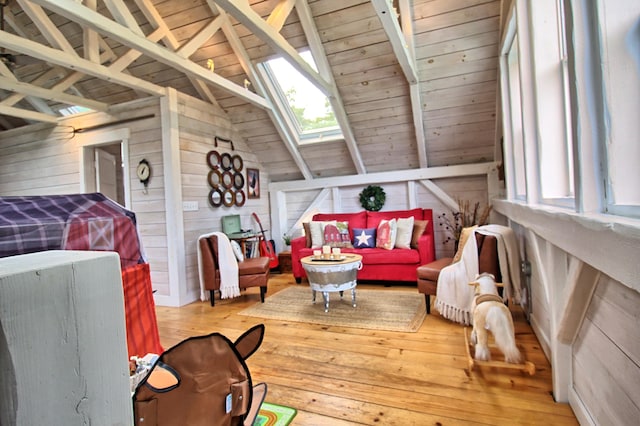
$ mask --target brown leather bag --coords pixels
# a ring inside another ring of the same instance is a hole
[[[253,386],[250,374],[245,360],[256,351],[262,342],[265,326],[261,324],[251,328],[234,342],[218,333],[188,338],[164,352],[159,358],[147,377],[138,385],[133,396],[134,412],[134,424],[138,426],[198,425],[252,425],[266,394],[267,386],[263,383]]]

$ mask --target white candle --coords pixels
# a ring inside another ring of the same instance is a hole
[[[330,254],[331,252],[331,247],[327,245],[323,246],[322,247],[322,253],[325,254]]]
[[[320,257],[321,255],[321,250],[313,250],[313,253],[314,257]]]
[[[339,256],[341,252],[340,248],[334,248],[333,247],[332,252],[334,256]]]

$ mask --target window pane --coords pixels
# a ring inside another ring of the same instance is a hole
[[[640,161],[640,120],[639,116],[640,106],[640,57],[638,35],[638,15],[640,15],[640,3],[636,0],[624,1],[600,1],[598,5],[599,9],[600,31],[602,39],[603,66],[607,135],[606,147],[608,168],[608,180],[607,203],[611,211],[628,215],[629,211],[617,211],[618,206],[636,206],[632,214],[640,216],[640,169],[638,165]]]
[[[341,134],[334,112],[328,99],[322,92],[301,74],[283,58],[276,58],[266,62],[269,73],[280,92],[280,96],[289,108],[288,114],[297,126],[297,132],[302,139],[306,136],[316,137],[327,132]],[[306,50],[299,55],[315,69],[316,67],[310,52]]]
[[[516,186],[514,187],[516,198],[526,199],[526,186],[523,129],[519,69],[518,38],[517,33],[513,39],[511,46],[507,55],[508,67],[509,96],[511,115],[511,136],[513,151],[514,176],[511,182]]]

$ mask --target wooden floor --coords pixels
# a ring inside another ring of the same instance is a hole
[[[421,425],[484,424],[498,425],[535,424],[561,425],[578,423],[569,405],[553,402],[550,367],[530,327],[519,310],[514,311],[518,343],[523,347],[526,358],[537,366],[533,377],[519,371],[489,368],[468,371],[464,343],[463,327],[442,318],[432,310],[417,333],[401,333],[326,326],[270,320],[238,315],[239,311],[260,301],[258,290],[250,289],[237,299],[217,301],[213,308],[206,302],[197,302],[181,308],[157,307],[159,330],[162,343],[166,349],[190,336],[219,332],[234,340],[250,327],[261,322],[267,327],[263,344],[247,361],[254,383],[265,382],[269,385],[266,401],[296,408],[298,413],[292,425]],[[296,285],[291,274],[272,274],[267,297],[290,285]],[[358,287],[386,290],[383,285],[363,285]],[[415,286],[397,287],[393,289],[417,292]]]

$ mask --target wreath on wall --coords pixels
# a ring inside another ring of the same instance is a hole
[[[362,206],[365,210],[372,211],[378,211],[382,208],[384,204],[386,199],[386,195],[383,189],[379,186],[369,185],[359,194],[359,199]]]

